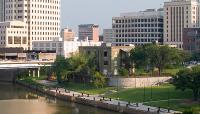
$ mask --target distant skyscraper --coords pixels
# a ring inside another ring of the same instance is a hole
[[[31,51],[32,47],[32,43],[35,41],[52,41],[60,37],[60,0],[8,0],[4,1],[0,0],[0,19],[4,21],[21,21],[27,24],[28,25],[27,30],[28,28],[28,46]],[[0,39],[1,42],[7,42],[7,36],[4,41],[4,39]],[[18,39],[22,41],[22,38]],[[11,36],[9,36],[13,38],[15,37]]]
[[[65,28],[61,30],[61,36],[64,40],[65,41],[73,41],[75,37],[75,32],[71,29]]]
[[[106,43],[112,43],[113,41],[113,29],[104,29],[103,32],[103,41]]]
[[[88,40],[89,40],[98,42],[99,40],[99,25],[91,24],[82,24],[84,25],[79,25],[79,40],[85,40],[83,41]]]
[[[4,21],[5,19],[5,0],[0,0],[0,22]]]
[[[164,44],[172,45],[176,45],[179,48],[183,48],[183,29],[186,28],[198,28],[200,25],[200,17],[199,12],[200,14],[200,9],[199,4],[200,4],[198,0],[171,0],[169,1],[164,3]]]

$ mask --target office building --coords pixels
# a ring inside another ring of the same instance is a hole
[[[183,42],[183,29],[186,28],[198,28],[200,23],[199,14],[200,11],[199,2],[198,0],[170,0],[164,3],[164,44],[171,45],[175,45],[177,46],[175,47],[182,48]]]
[[[33,50],[36,51],[55,51],[57,55],[63,56],[64,51],[63,53],[64,47],[64,42],[62,38],[58,38],[56,39],[52,40],[54,41],[34,41],[33,44]]]
[[[82,24],[84,25],[79,25],[79,32],[78,30],[79,34],[79,40],[85,41],[89,40],[87,41],[91,41],[98,42],[99,40],[99,25],[91,24]]]
[[[103,32],[103,41],[106,43],[112,43],[113,41],[113,29],[104,29]]]
[[[7,48],[11,47],[14,48],[18,48],[22,47],[24,50],[28,50],[28,26],[25,22],[19,21],[9,21],[7,22],[0,22],[0,48]]]
[[[153,42],[153,41],[157,41],[161,43],[163,42],[163,9],[157,9],[159,10],[151,9],[146,9],[148,10],[138,12],[124,13],[119,16],[121,17],[113,17],[112,21],[113,37],[112,43],[117,46],[123,46],[131,44],[137,45],[141,45]]]
[[[200,28],[186,28],[184,29],[183,30],[183,49],[187,51],[193,53],[191,52],[195,52],[200,53]]]
[[[5,0],[1,0],[0,3],[0,22],[4,21],[5,19]]]
[[[28,49],[31,50],[32,48],[32,43],[36,41],[52,41],[55,39],[60,37],[60,0],[13,0],[5,0],[3,6],[1,3],[0,7],[5,11],[1,11],[0,9],[1,16],[0,17],[1,19],[3,17],[5,22],[10,21],[21,21],[28,24],[27,31],[28,29]]]
[[[55,51],[57,55],[64,56],[66,58],[68,58],[77,53],[79,53],[79,46],[99,46],[103,43],[101,42],[85,41],[80,41],[76,40],[72,41],[66,41],[61,38],[57,39],[53,40],[55,41],[37,41],[33,43],[33,50],[36,51]]]
[[[61,30],[61,38],[65,39],[63,40],[66,41],[74,41],[75,36],[75,32],[71,29],[65,28]]]

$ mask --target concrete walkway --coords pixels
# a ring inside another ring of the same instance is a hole
[[[160,108],[154,107],[144,105],[141,103],[130,103],[123,101],[107,98],[101,97],[98,95],[92,95],[80,93],[73,91],[66,90],[62,88],[51,88],[50,90],[51,92],[55,92],[63,95],[73,96],[85,99],[91,100],[100,101],[104,103],[116,105],[120,106],[127,107],[137,110],[143,111],[151,113],[166,114],[168,114],[181,113],[176,111]]]

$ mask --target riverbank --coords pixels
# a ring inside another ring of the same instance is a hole
[[[62,88],[50,88],[40,85],[35,84],[31,84],[21,81],[16,81],[17,84],[27,87],[31,89],[42,93],[59,99],[70,102],[74,102],[80,104],[87,105],[103,109],[112,111],[119,112],[126,114],[154,114],[158,113],[163,114],[173,114],[178,112],[172,111],[167,111],[169,110],[154,107],[146,106],[140,103],[130,103],[123,101],[115,100],[110,98],[106,98],[94,95],[85,94],[72,91],[66,90]]]

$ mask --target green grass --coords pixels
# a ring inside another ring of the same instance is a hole
[[[179,71],[183,69],[185,67],[178,67],[176,68],[171,68],[165,69],[164,68],[163,73],[167,73],[172,75],[176,75]]]
[[[118,98],[125,101],[136,102],[146,102],[150,101],[167,100],[168,98],[168,89],[169,91],[169,98],[172,99],[191,99],[193,95],[192,92],[193,91],[188,90],[184,91],[176,90],[174,86],[170,85],[165,85],[157,87],[152,87],[152,91],[151,93],[151,88],[144,88],[128,89],[124,89],[118,92],[107,96],[107,97]],[[151,97],[151,95],[152,96],[152,100]],[[152,92],[152,95],[151,94]]]
[[[184,110],[190,109],[197,113],[195,114],[199,114],[200,112],[200,104],[199,102],[195,103],[193,103],[193,95],[191,90],[182,91],[178,90],[177,91],[173,85],[164,85],[162,86],[156,87],[152,87],[152,95],[151,94],[151,88],[147,88],[125,89],[119,91],[119,92],[107,96],[105,97],[110,97],[116,99],[133,102],[144,102],[144,104],[151,106],[161,107],[164,108],[168,108],[168,96],[170,100],[171,99],[169,103],[170,109],[181,111],[186,111]],[[152,96],[152,100],[151,97],[151,95]],[[144,93],[145,90],[145,95]]]
[[[185,100],[170,100],[168,104],[168,101],[164,101],[154,102],[145,103],[145,105],[153,106],[158,107],[162,107],[167,109],[169,105],[169,107],[172,111],[173,110],[183,111],[187,110],[191,110],[195,112],[195,114],[199,114],[200,112],[200,104],[198,103],[189,103]]]
[[[97,94],[102,94],[107,92],[108,91],[116,89],[113,87],[107,87],[101,88],[97,88],[90,84],[75,83],[68,83],[64,84],[58,85],[65,88],[69,90],[75,91],[88,94],[94,94],[92,95]]]
[[[173,75],[171,76],[176,75],[176,73],[177,73],[185,67],[182,66],[177,66],[179,67],[170,68],[166,68],[162,71],[163,75],[168,74]],[[145,75],[150,76],[151,74],[151,72],[147,72],[143,69],[135,69],[135,75],[138,76],[144,76],[142,75],[147,76]]]
[[[36,82],[36,79],[30,78],[28,78],[24,79],[18,80],[24,82],[31,85],[36,86],[40,88],[47,88],[47,86],[40,84]]]

